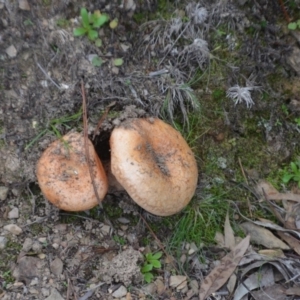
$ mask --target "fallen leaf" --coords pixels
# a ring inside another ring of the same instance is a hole
[[[299,256],[300,254],[300,241],[294,237],[289,234],[290,233],[282,232],[278,231],[277,233],[283,241],[284,240]]]
[[[254,299],[263,299],[278,300],[282,300],[286,299],[286,295],[285,297],[282,287],[282,285],[278,284],[274,284],[274,285],[267,287],[266,288],[262,290],[252,291],[251,295],[252,295]]]
[[[290,288],[289,288],[285,290],[283,290],[284,293],[288,295],[300,296],[300,287],[295,286]]]
[[[199,292],[199,300],[203,300],[224,285],[228,279],[232,274],[236,268],[239,262],[248,248],[250,240],[250,236],[245,237],[239,244],[235,246],[231,252],[222,258],[219,265],[211,271],[209,275],[205,277],[201,284]]]
[[[251,238],[252,239],[250,240],[259,245],[263,245],[267,248],[279,248],[285,250],[287,250],[291,248],[279,239],[270,231],[265,228],[256,225],[250,222],[245,222],[241,224],[240,223],[241,228],[248,234],[250,234]]]
[[[265,256],[269,257],[270,259],[275,258],[285,258],[285,256],[282,250],[280,249],[262,249],[264,250],[259,250],[258,253]]]
[[[237,279],[237,276],[234,274],[232,274],[229,279],[227,284],[227,288],[231,295],[234,291]]]
[[[300,202],[300,194],[288,193],[280,193],[268,182],[264,180],[260,180],[262,181],[259,181],[256,187],[256,192],[263,198],[267,197],[269,201],[270,200],[289,200],[297,202]]]
[[[251,291],[260,287],[272,286],[275,282],[274,280],[274,276],[272,268],[269,266],[262,266],[257,272],[253,273],[244,281],[238,286],[235,292],[233,300],[239,300],[241,299]]]
[[[233,230],[230,224],[228,212],[227,211],[224,227],[224,231],[225,243],[225,247],[226,247],[232,250],[234,248],[235,244],[235,239]]]
[[[27,0],[21,0],[17,1],[19,2],[19,7],[21,10],[25,10],[30,11],[30,6]]]

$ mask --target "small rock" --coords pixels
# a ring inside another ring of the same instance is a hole
[[[13,207],[12,209],[8,214],[8,218],[11,219],[15,219],[19,218],[19,209],[17,207]]]
[[[121,217],[117,219],[118,222],[122,224],[126,224],[130,223],[130,219],[129,221],[128,219],[124,217]]]
[[[45,298],[45,300],[64,300],[64,299],[55,288],[52,288],[51,293],[49,296],[50,297]]]
[[[196,252],[198,251],[198,249],[196,245],[194,245],[196,244],[192,242],[190,245],[190,250],[189,248],[188,254],[191,255]]]
[[[60,258],[57,258],[53,260],[50,265],[51,272],[56,276],[58,277],[61,273],[62,275],[63,267],[63,263]]]
[[[30,238],[26,238],[23,244],[22,250],[26,252],[30,251],[33,243],[33,240]]]
[[[30,11],[30,6],[27,0],[19,0],[19,8],[22,10]]]
[[[107,225],[103,224],[101,228],[100,229],[101,233],[104,235],[109,235],[111,232],[111,227]]]
[[[184,254],[182,254],[180,258],[181,265],[182,264],[184,264],[186,262],[187,258],[188,257]]]
[[[157,289],[157,287],[155,283],[152,283],[148,284],[143,287],[143,292],[144,290],[147,294],[151,295],[154,295],[156,293]]]
[[[114,75],[118,75],[119,73],[119,68],[115,67],[111,67],[113,68],[111,70]]]
[[[9,224],[3,227],[3,228],[11,233],[15,235],[18,235],[22,233],[23,232],[21,228],[18,226],[14,224]]]
[[[8,193],[9,190],[8,187],[4,186],[0,186],[0,200],[2,201],[6,200]]]
[[[121,298],[125,296],[126,296],[127,292],[127,288],[126,290],[125,286],[121,285],[117,290],[112,293],[112,296],[115,298]]]
[[[8,241],[8,239],[6,237],[2,236],[0,236],[0,250],[3,250],[5,248]]]
[[[41,253],[42,249],[42,245],[37,241],[35,241],[32,245],[32,250],[36,253]]]
[[[13,46],[15,45],[10,45],[12,46],[9,46],[6,50],[7,55],[12,58],[16,57],[17,53],[17,51],[15,47]]]

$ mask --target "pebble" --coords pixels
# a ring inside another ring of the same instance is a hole
[[[0,186],[0,200],[2,201],[6,200],[6,199],[8,195],[8,191],[9,191],[8,187],[4,186]]]
[[[103,224],[101,228],[100,229],[101,233],[104,235],[109,235],[111,232],[111,227],[107,225]]]
[[[30,11],[30,6],[27,0],[20,0],[18,1],[19,3],[19,8],[22,10]]]
[[[51,293],[47,298],[44,299],[46,300],[64,300],[64,299],[60,294],[55,288],[52,288]]]
[[[121,285],[117,290],[112,293],[112,296],[115,298],[122,298],[122,297],[126,296],[127,292],[127,290],[125,286]]]
[[[18,219],[19,217],[19,209],[17,207],[13,207],[11,211],[9,211],[8,216],[9,219]]]
[[[17,51],[15,47],[13,46],[15,45],[12,45],[10,46],[5,50],[7,55],[12,58],[16,57],[17,55]]]
[[[30,251],[33,243],[33,240],[30,238],[26,238],[23,244],[22,250],[26,252]]]
[[[18,226],[14,224],[9,224],[3,227],[3,228],[11,233],[15,235],[18,235],[22,233],[23,232],[21,228]]]
[[[6,237],[2,236],[0,236],[0,250],[3,250],[5,248],[8,241],[8,239]]]
[[[42,249],[43,246],[37,241],[35,241],[32,245],[32,250],[36,253],[41,253]]]
[[[58,277],[61,273],[62,275],[63,267],[63,263],[61,259],[59,258],[57,258],[53,260],[50,265],[51,272],[56,276]]]

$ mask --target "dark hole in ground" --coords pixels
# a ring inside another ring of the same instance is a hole
[[[109,142],[110,136],[110,132],[104,131],[105,132],[100,132],[100,133],[95,139],[93,142],[95,149],[101,161],[109,161],[110,159],[110,147]]]

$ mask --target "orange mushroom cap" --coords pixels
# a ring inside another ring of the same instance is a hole
[[[71,132],[64,136],[60,139],[53,142],[43,153],[37,164],[36,172],[39,185],[45,197],[53,204],[62,210],[71,211],[81,211],[90,209],[96,206],[98,203],[90,176],[89,167],[86,159],[83,135],[75,132]],[[105,197],[108,189],[108,184],[106,175],[100,160],[96,153],[92,143],[88,140],[90,163],[98,193],[101,200]]]
[[[182,210],[190,201],[194,194],[197,184],[198,175],[197,164],[192,151],[184,139],[179,132],[169,125],[158,119],[152,118],[133,118],[125,121],[118,127],[113,130],[110,140],[111,154],[111,168],[112,172],[118,181],[125,189],[134,201],[150,213],[161,216],[166,216],[174,214]]]

